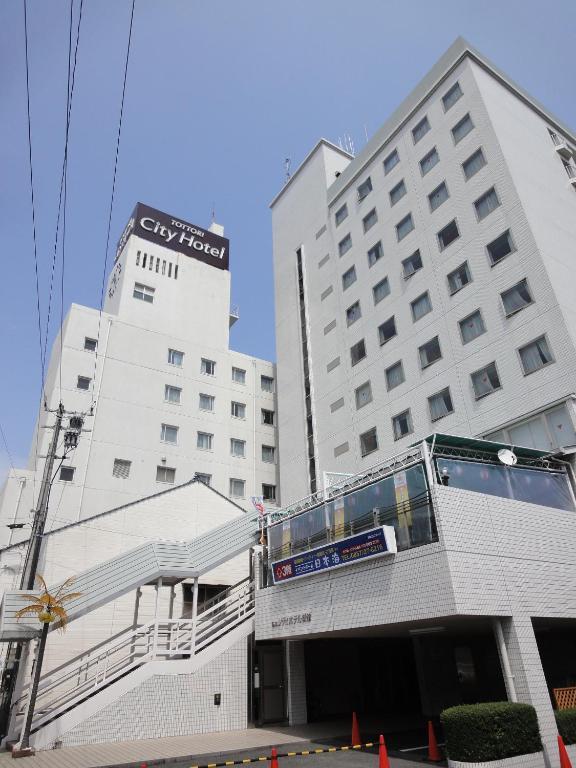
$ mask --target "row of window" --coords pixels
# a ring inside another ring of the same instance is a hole
[[[214,434],[200,431],[197,434],[197,449],[202,450],[209,451],[213,450],[214,444]],[[246,458],[246,441],[235,438],[230,438],[230,455],[239,458]],[[261,445],[261,458],[264,463],[275,463],[276,459],[276,447],[267,445]]]
[[[171,261],[162,260],[158,257],[137,251],[136,260],[136,266],[140,266],[144,269],[148,269],[150,271],[154,271],[159,274],[166,275],[170,278],[173,276],[176,280],[178,276],[178,264],[173,265]]]

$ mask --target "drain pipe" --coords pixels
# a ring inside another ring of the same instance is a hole
[[[493,617],[492,622],[495,637],[502,666],[504,678],[509,700],[516,703],[518,700],[515,685],[514,676],[511,670],[507,648],[502,627],[501,619],[497,617]]]

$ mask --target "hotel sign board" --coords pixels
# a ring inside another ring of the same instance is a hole
[[[397,553],[395,531],[392,526],[381,526],[295,555],[272,563],[272,572],[274,585],[284,583],[295,579],[338,568],[384,555]]]
[[[118,242],[115,261],[117,261],[129,238],[132,234],[156,244],[224,270],[229,269],[229,240],[202,228],[174,217],[138,202]]]

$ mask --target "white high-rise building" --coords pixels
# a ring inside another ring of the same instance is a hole
[[[54,346],[45,385],[46,406],[53,411],[61,401],[67,410],[86,414],[79,444],[60,467],[51,491],[48,530],[139,499],[199,475],[215,489],[248,509],[251,495],[263,496],[272,506],[277,500],[277,447],[274,364],[229,349],[229,328],[238,317],[230,308],[229,243],[218,224],[205,230],[138,203],[119,243],[116,260],[109,278],[103,312],[73,303]],[[42,409],[39,418],[39,436],[33,438],[28,469],[11,471],[0,499],[0,546],[28,536],[28,529],[9,531],[5,525],[14,521],[29,522],[42,475],[54,414]]]
[[[434,431],[493,438],[548,450],[576,443],[576,326],[573,252],[576,239],[576,136],[462,40],[456,42],[356,157],[321,139],[272,203],[275,275],[281,488],[286,502],[321,488],[325,472],[357,473]]]

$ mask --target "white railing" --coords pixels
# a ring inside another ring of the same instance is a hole
[[[162,620],[128,628],[50,671],[41,677],[36,702],[32,731],[36,730],[141,665],[156,660],[191,659],[254,614],[254,584],[247,579],[221,593],[204,605],[196,617]],[[27,686],[15,705],[17,718],[22,718],[26,709],[29,691]]]

